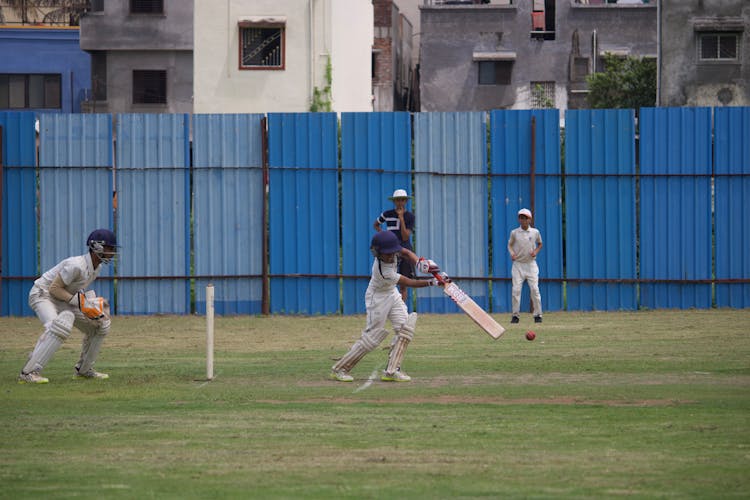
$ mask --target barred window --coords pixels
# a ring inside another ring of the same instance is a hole
[[[264,69],[269,70],[284,69],[285,59],[285,26],[244,26],[240,23],[240,69]]]
[[[555,108],[555,82],[531,82],[531,108],[536,109]]]
[[[163,0],[130,0],[130,12],[140,14],[162,14],[164,11],[164,4]]]
[[[167,72],[164,70],[133,70],[133,104],[167,104]]]
[[[716,60],[725,61],[738,59],[739,45],[739,35],[735,33],[708,33],[700,35],[699,52],[699,58],[702,60]]]

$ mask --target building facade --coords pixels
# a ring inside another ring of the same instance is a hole
[[[659,27],[660,51],[657,90],[659,104],[663,106],[750,106],[750,2],[743,0],[660,0],[659,11]]]
[[[617,55],[655,58],[657,54],[657,7],[655,3],[633,2],[606,3],[602,0],[518,0],[463,1],[426,0],[421,7],[420,96],[421,111],[459,111],[501,109],[520,109],[554,107],[562,110],[586,107],[587,75],[602,68],[602,56],[606,53]]]
[[[325,111],[372,111],[372,79],[373,9],[372,0],[229,0],[225,2],[196,2],[194,17],[195,42],[194,109],[196,113],[245,113]]]
[[[418,111],[418,78],[412,54],[414,31],[411,21],[403,14],[393,0],[373,0],[375,29],[373,47],[372,82],[375,111]]]
[[[91,9],[80,21],[81,36],[80,47],[91,55],[90,91],[83,107],[83,112],[138,113],[179,113],[192,112],[193,72],[193,2],[181,0],[98,0],[91,3]]]

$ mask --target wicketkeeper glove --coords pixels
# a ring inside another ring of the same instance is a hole
[[[88,318],[92,320],[97,320],[103,318],[105,315],[105,309],[106,303],[105,299],[101,297],[97,297],[93,289],[85,292],[81,291],[75,293],[69,302],[70,304],[76,306]]]
[[[424,257],[420,257],[417,263],[417,270],[422,273],[427,274],[431,274],[435,273],[440,272],[439,266],[433,261],[429,259],[425,259]]]

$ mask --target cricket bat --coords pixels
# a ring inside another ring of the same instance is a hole
[[[444,284],[443,289],[445,294],[451,298],[478,326],[495,340],[499,339],[505,333],[505,328],[498,323],[485,311],[465,292],[454,282],[446,282],[442,273],[433,273],[436,279]]]

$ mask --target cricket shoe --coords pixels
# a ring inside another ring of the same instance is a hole
[[[534,316],[534,322],[537,323],[542,323],[542,316]]]
[[[344,370],[333,370],[330,374],[329,378],[333,380],[344,382],[351,382],[355,379]]]
[[[82,373],[78,371],[78,368],[76,368],[75,378],[97,379],[102,380],[109,379],[109,375],[105,373],[98,372],[93,369],[89,369],[87,372]]]
[[[512,324],[516,324],[519,323],[520,320],[518,316],[512,316],[511,321]]]
[[[411,377],[402,371],[399,370],[391,374],[384,371],[381,377],[381,381],[392,382],[407,382],[411,381]]]
[[[31,372],[27,374],[22,372],[18,375],[18,383],[41,384],[45,384],[49,382],[49,379],[40,375],[38,372]]]

